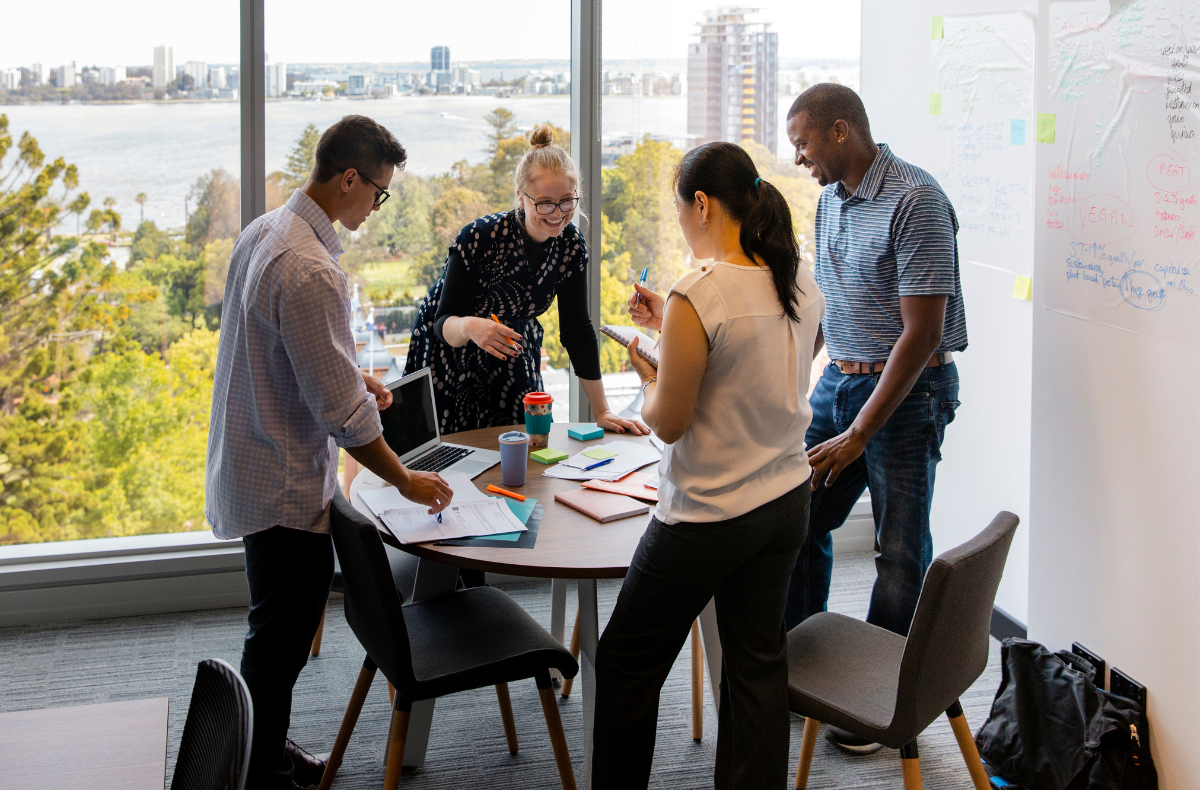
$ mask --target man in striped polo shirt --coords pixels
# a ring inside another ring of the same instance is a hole
[[[807,167],[823,187],[815,217],[816,277],[827,303],[816,349],[825,343],[831,360],[810,398],[815,416],[805,438],[814,475],[810,528],[792,578],[785,616],[788,630],[812,614],[826,609],[832,566],[832,531],[842,525],[864,490],[869,487],[880,555],[867,621],[906,636],[933,552],[928,518],[944,429],[953,420],[958,401],[958,374],[951,354],[968,346],[956,240],[958,224],[951,202],[930,174],[896,157],[886,145],[874,143],[865,109],[855,91],[837,84],[818,84],[801,93],[788,112],[787,130],[797,166]],[[872,751],[879,747],[836,735],[830,740],[852,750]]]

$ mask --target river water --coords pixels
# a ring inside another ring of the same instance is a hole
[[[134,196],[146,193],[145,218],[154,220],[161,228],[182,226],[185,218],[185,199],[195,179],[219,166],[239,177],[239,102],[150,102],[130,104],[16,105],[0,107],[14,136],[29,130],[50,160],[61,156],[80,169],[80,189],[88,192],[96,208],[106,196],[114,197],[125,228],[135,228],[140,212]],[[488,129],[482,117],[500,105],[512,111],[522,128],[546,121],[569,128],[570,97],[427,97],[379,100],[273,101],[266,103],[266,172],[282,169],[291,148],[304,127],[311,123],[322,129],[344,115],[358,112],[375,118],[392,131],[408,150],[408,170],[425,177],[445,172],[458,160],[483,161]],[[637,131],[680,139],[686,135],[687,96],[641,98],[636,114]],[[603,107],[603,132],[606,137],[632,134],[636,119],[631,97],[605,97]],[[789,100],[781,100],[781,125]],[[74,232],[69,218],[63,231]]]

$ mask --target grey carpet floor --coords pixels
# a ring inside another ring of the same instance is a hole
[[[222,658],[237,667],[245,628],[245,609],[224,609],[195,612],[0,629],[0,712],[167,696],[170,700],[168,783],[187,709],[196,663],[206,657]],[[401,788],[416,790],[443,788],[551,789],[561,787],[533,681],[510,687],[520,746],[517,756],[508,753],[493,689],[458,694],[438,701],[425,767],[402,777]],[[309,662],[296,687],[291,732],[295,741],[314,752],[329,750],[364,656],[335,601],[331,602],[321,655]],[[703,741],[691,739],[689,646],[685,645],[663,690],[651,786],[658,788],[711,788],[717,723],[706,686]],[[386,683],[377,676],[334,786],[343,790],[381,787],[384,771],[382,760],[389,710]],[[902,784],[898,753],[886,749],[867,757],[846,757],[820,738],[813,763],[809,788],[899,788]],[[970,789],[971,784],[944,716],[918,740],[925,787]],[[860,618],[865,615],[875,572],[870,554],[837,556],[829,609]],[[998,643],[993,640],[988,669],[961,700],[969,722],[975,729],[984,721],[1000,676]],[[578,691],[558,701],[577,776],[582,777],[582,702]],[[532,582],[504,588],[548,629],[550,613],[549,582]],[[619,581],[599,584],[600,624],[606,622],[619,592]],[[792,717],[792,769],[798,756],[803,720]],[[568,593],[567,624],[573,622],[576,599],[573,584]]]

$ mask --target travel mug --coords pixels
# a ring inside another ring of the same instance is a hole
[[[521,486],[525,484],[530,438],[525,432],[513,431],[499,435],[499,449],[501,456],[502,480],[505,486]]]
[[[552,420],[551,412],[553,401],[553,397],[544,392],[530,392],[524,396],[523,402],[525,410],[526,431],[529,435],[530,449],[537,450],[547,447]]]

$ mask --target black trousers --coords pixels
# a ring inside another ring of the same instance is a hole
[[[334,569],[332,536],[278,526],[243,537],[251,603],[240,671],[250,690],[254,711],[253,738],[246,790],[290,790],[294,787],[292,764],[283,747],[289,729],[293,687],[308,658],[311,644],[328,597]]]
[[[790,728],[787,689],[788,676],[783,612],[790,576],[806,534],[811,490],[808,481],[791,492],[742,516],[721,522],[665,524],[653,518],[635,553],[613,613],[600,640],[596,660],[597,691],[593,746],[593,787],[598,790],[648,787],[654,748],[661,688],[695,620],[710,599],[714,598],[723,653],[715,777],[715,788],[783,788],[787,780]]]

